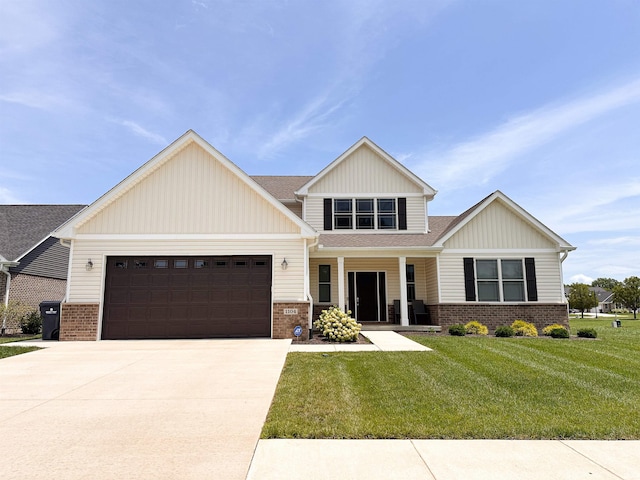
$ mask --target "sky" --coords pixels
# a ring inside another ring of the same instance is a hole
[[[91,203],[191,128],[250,175],[314,175],[365,135],[439,191],[429,206],[430,215],[457,215],[498,189],[578,249],[563,262],[564,283],[607,277],[623,280],[640,272],[640,2],[636,0],[450,0],[288,0],[0,0],[0,204]]]

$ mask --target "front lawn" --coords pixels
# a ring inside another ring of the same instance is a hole
[[[40,349],[37,347],[9,346],[5,346],[1,345],[2,344],[35,339],[42,337],[39,335],[35,335],[33,336],[10,336],[0,337],[0,354],[0,359],[24,353]]]
[[[598,340],[577,339],[452,337],[447,335],[414,336],[410,338],[432,348],[433,352],[290,353],[288,357],[262,434],[262,438],[504,438],[640,439],[640,321],[625,320],[621,329],[613,329],[608,319],[571,320],[573,334],[578,328],[591,327],[598,331]]]

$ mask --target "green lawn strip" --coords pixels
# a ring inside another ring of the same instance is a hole
[[[289,356],[262,434],[263,438],[519,438],[640,439],[640,414],[636,413],[640,400],[640,356],[638,350],[640,322],[618,329],[607,328],[605,320],[596,325],[600,340],[506,339],[476,337],[416,336],[411,338],[432,348],[434,352],[371,352],[316,354],[296,353]]]
[[[38,347],[8,346],[3,346],[2,344],[12,343],[16,342],[37,339],[42,337],[39,335],[34,336],[6,337],[0,337],[0,359],[33,351],[41,349]]]

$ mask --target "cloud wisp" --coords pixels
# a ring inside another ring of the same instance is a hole
[[[493,130],[476,138],[456,145],[443,152],[430,152],[423,156],[428,157],[413,168],[420,173],[428,172],[433,182],[449,190],[485,183],[504,170],[520,156],[551,141],[574,128],[591,121],[616,109],[640,102],[640,77],[631,81],[606,91],[563,103],[544,107],[515,117]]]
[[[137,123],[133,121],[129,120],[113,120],[113,122],[126,127],[129,131],[138,136],[146,139],[151,141],[151,142],[162,146],[166,146],[169,142],[161,135],[150,131],[141,126]]]

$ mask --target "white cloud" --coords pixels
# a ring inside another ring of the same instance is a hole
[[[590,277],[583,274],[576,274],[578,275],[574,275],[569,279],[569,283],[581,283],[589,285],[591,285],[594,279]]]
[[[21,92],[13,92],[1,95],[0,96],[0,102],[12,103],[33,108],[47,110],[66,103],[61,96],[51,95],[43,92],[29,91],[23,91]]]
[[[119,124],[129,129],[133,133],[138,136],[145,138],[155,143],[160,145],[165,146],[169,143],[162,135],[154,133],[144,128],[137,123],[133,121],[127,120],[114,120],[114,122]]]
[[[18,197],[10,190],[4,187],[0,187],[0,204],[21,204],[26,203]]]
[[[640,101],[640,79],[636,78],[631,81],[606,91],[563,103],[544,107],[515,117],[495,129],[476,138],[456,145],[443,152],[429,152],[423,162],[413,168],[420,174],[428,173],[431,181],[444,189],[450,190],[488,182],[493,177],[503,171],[512,163],[529,151],[545,144],[576,127],[591,121],[611,111]]]

